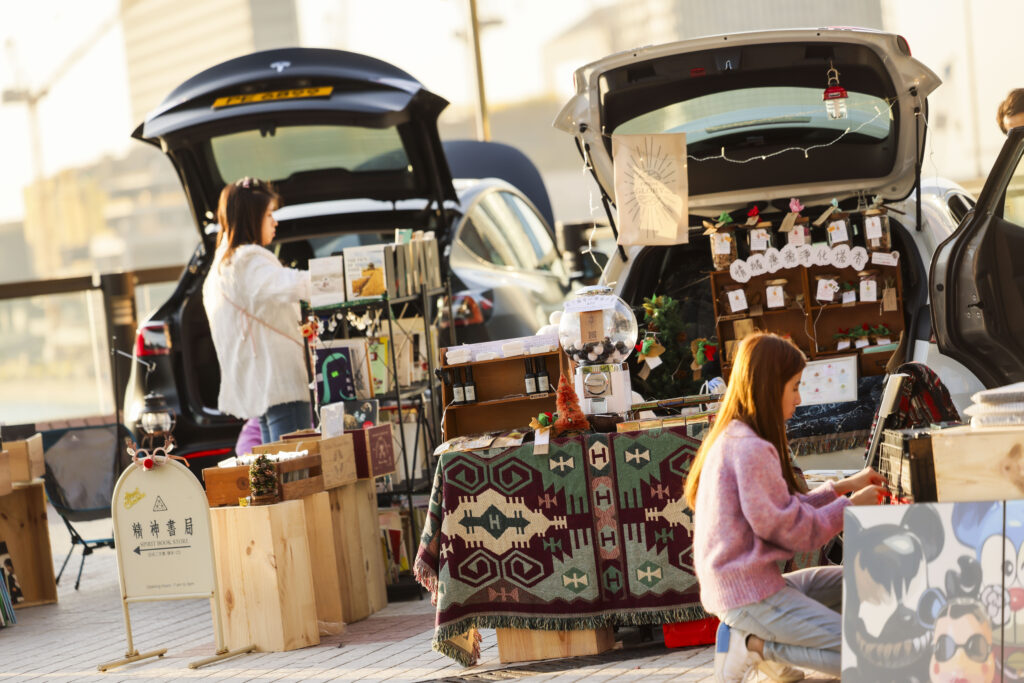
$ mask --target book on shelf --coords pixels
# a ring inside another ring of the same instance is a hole
[[[346,290],[345,294],[348,301],[369,300],[383,298],[387,290],[385,256],[384,250],[386,245],[379,244],[347,248],[343,250]]]

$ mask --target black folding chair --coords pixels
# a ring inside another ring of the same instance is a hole
[[[79,589],[85,558],[99,548],[114,548],[114,536],[98,538],[86,538],[75,528],[74,523],[110,518],[111,512],[111,499],[116,481],[124,464],[124,437],[129,433],[123,428],[112,425],[77,427],[43,432],[45,471],[45,489],[50,502],[63,520],[71,536],[71,547],[56,578],[58,584],[76,546],[82,546],[82,557],[74,589]]]

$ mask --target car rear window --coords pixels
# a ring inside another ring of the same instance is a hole
[[[623,122],[613,132],[617,134],[648,134],[686,132],[688,145],[739,134],[792,129],[799,137],[808,129],[842,132],[848,129],[875,140],[883,140],[890,135],[893,122],[888,110],[890,104],[876,96],[853,92],[848,93],[846,119],[830,119],[827,115],[820,88],[790,87],[754,87],[718,92],[667,105]]]
[[[297,173],[329,169],[342,169],[354,172],[407,170],[412,175],[410,163],[396,127],[380,129],[351,126],[308,125],[279,127],[271,131],[249,130],[211,138],[213,159],[221,177],[227,184],[245,176],[275,179],[285,179]]]

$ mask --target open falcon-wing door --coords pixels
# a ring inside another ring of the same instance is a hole
[[[929,279],[933,328],[940,351],[956,360],[971,370],[988,388],[1024,380],[1024,162],[1024,126],[1011,130],[972,212],[967,215],[954,233],[938,247],[933,259]]]

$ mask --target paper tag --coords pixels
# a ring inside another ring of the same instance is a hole
[[[870,345],[870,341],[866,338],[860,338],[855,341],[855,346],[857,349],[866,347]]]
[[[737,312],[745,310],[749,307],[748,306],[744,291],[741,289],[730,290],[727,294],[730,306],[732,312]]]
[[[769,309],[774,308],[781,308],[785,306],[784,295],[784,287],[780,285],[774,285],[766,287],[766,304]]]
[[[839,243],[848,241],[848,233],[845,219],[840,219],[831,222],[828,227],[829,243],[834,245]]]
[[[652,370],[660,366],[664,362],[659,355],[654,357],[646,357],[646,366]]]
[[[890,339],[887,337],[877,337],[876,340],[876,345],[881,346],[887,345],[891,343]]]
[[[637,373],[637,377],[645,381],[650,374],[651,370],[650,366],[645,363],[640,369]]]
[[[787,233],[791,231],[796,223],[796,221],[800,216],[798,213],[790,212],[784,218],[779,227],[779,232],[783,233]]]
[[[744,225],[749,226],[755,226],[760,220],[759,216],[755,215],[753,216],[749,216],[746,221]]]
[[[865,219],[865,233],[867,239],[880,239],[882,236],[881,216],[867,216]]]
[[[889,266],[894,266],[898,265],[899,253],[897,250],[890,253],[880,252],[871,252],[871,263],[876,265]]]
[[[544,429],[535,431],[535,436],[533,453],[536,455],[543,455],[548,453],[548,448],[550,440],[550,429]]]
[[[806,244],[806,227],[802,225],[797,225],[788,234],[787,243],[796,247]]]
[[[846,304],[857,303],[857,292],[854,290],[847,290],[842,293],[842,303]]]
[[[751,251],[764,251],[767,249],[769,236],[767,230],[760,228],[755,228],[750,231],[750,247]]]
[[[828,218],[831,214],[837,210],[835,206],[828,206],[823,213],[816,218],[813,222],[815,226],[821,226]]]
[[[836,349],[842,351],[840,350],[850,349],[851,343],[849,339],[838,340]]]
[[[860,301],[865,302],[872,302],[877,301],[877,282],[873,280],[862,280],[860,283]]]
[[[603,340],[604,336],[603,315],[603,311],[585,311],[580,314],[580,330],[581,340],[583,343],[596,342]]]
[[[897,311],[897,300],[896,289],[893,287],[885,287],[883,290],[882,303],[884,312]]]
[[[732,235],[725,233],[717,232],[712,234],[711,235],[712,249],[714,254],[731,254],[731,247]]]
[[[826,279],[818,280],[816,299],[819,301],[833,301],[835,292],[839,291],[839,284],[834,280]]]
[[[614,309],[617,297],[613,295],[591,295],[575,298],[565,303],[563,310],[567,312],[593,311],[602,310]]]

